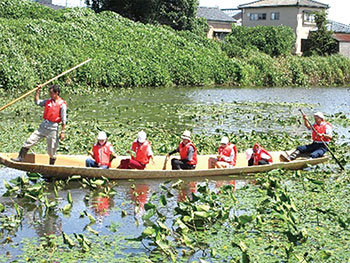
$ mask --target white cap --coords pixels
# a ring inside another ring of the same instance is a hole
[[[97,140],[106,140],[107,138],[107,136],[105,132],[103,131],[101,131],[98,133]]]
[[[246,150],[245,154],[246,152],[246,159],[249,160],[250,160],[253,154],[253,150],[251,148],[247,150]]]
[[[322,119],[323,121],[325,119],[324,114],[321,112],[317,112],[313,115],[316,117],[318,117]]]
[[[181,139],[184,139],[191,140],[191,132],[187,130],[185,131],[184,131],[181,137]]]
[[[137,139],[138,142],[143,143],[146,141],[147,136],[145,132],[144,131],[140,131],[138,134]]]
[[[224,136],[223,138],[222,136],[221,143],[222,144],[228,144],[229,142],[229,141],[228,137]]]

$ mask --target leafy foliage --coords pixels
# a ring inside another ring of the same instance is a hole
[[[327,15],[325,11],[321,12],[315,12],[315,19],[317,27],[317,31],[310,33],[309,41],[308,45],[308,49],[305,53],[305,55],[317,55],[324,56],[334,54],[338,52],[337,43],[333,36],[333,32],[327,29],[328,20],[327,19]]]
[[[170,27],[176,30],[193,30],[198,22],[196,17],[199,0],[183,0],[179,1],[172,0],[168,1],[162,0],[124,0],[120,1],[108,0],[88,0],[87,2],[90,7],[97,12],[104,11],[113,11],[132,20],[144,23],[159,23]]]
[[[248,37],[252,33],[242,31],[243,37],[235,39],[232,34],[224,44],[205,38],[203,32],[207,26],[204,20],[195,20],[194,34],[189,31],[177,31],[165,26],[145,25],[141,23],[135,23],[113,12],[104,11],[97,14],[86,8],[69,8],[57,11],[26,0],[6,0],[0,2],[0,91],[6,90],[21,91],[26,90],[91,57],[92,61],[77,70],[62,78],[58,82],[68,87],[78,86],[87,91],[100,87],[127,87],[189,85],[210,85],[214,84],[244,86],[294,86],[317,85],[344,85],[350,81],[350,60],[340,56],[299,58],[289,55],[273,58],[259,51],[261,49],[271,55],[287,54],[290,50],[293,37],[288,29],[281,27],[270,29],[262,28],[260,33],[256,31],[256,37]],[[247,29],[236,27],[233,34]],[[247,47],[242,44],[244,40],[251,41]]]
[[[229,35],[225,37],[223,49],[225,50],[230,57],[235,57],[240,54],[241,50],[258,50],[269,55],[274,57],[291,54],[295,44],[295,35],[291,28],[287,26],[261,26],[251,27],[233,26],[232,31]]]

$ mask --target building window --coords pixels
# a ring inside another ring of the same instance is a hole
[[[271,12],[270,17],[271,20],[279,20],[280,18],[280,13],[278,12]]]
[[[266,13],[253,13],[251,14],[250,15],[250,20],[256,21],[259,20],[266,20]]]
[[[309,11],[304,11],[303,14],[303,19],[304,23],[315,23],[315,14],[313,12]]]

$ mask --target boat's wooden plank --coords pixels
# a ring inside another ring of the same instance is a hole
[[[198,157],[200,166],[196,170],[184,171],[161,170],[161,164],[165,157],[157,156],[155,158],[156,164],[143,171],[137,170],[121,170],[112,168],[107,170],[92,168],[88,168],[84,167],[86,156],[80,155],[58,155],[57,165],[53,166],[48,165],[48,157],[45,155],[27,155],[26,162],[20,163],[13,162],[9,159],[17,154],[0,153],[0,162],[8,167],[20,170],[32,172],[36,172],[53,177],[62,178],[73,175],[80,175],[89,178],[97,178],[106,177],[110,179],[139,179],[174,178],[224,176],[260,173],[280,168],[297,170],[303,168],[308,165],[314,165],[328,161],[328,157],[324,157],[316,159],[310,159],[298,160],[288,163],[282,163],[278,161],[271,165],[246,167],[247,160],[243,159],[244,153],[238,154],[238,162],[236,167],[231,169],[207,169],[207,161],[210,155],[203,155]],[[274,158],[282,152],[272,152]]]

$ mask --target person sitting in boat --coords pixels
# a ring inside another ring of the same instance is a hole
[[[111,167],[111,162],[115,157],[116,159],[116,155],[114,151],[113,146],[110,142],[107,141],[107,136],[105,132],[101,131],[100,133],[99,131],[97,138],[97,142],[93,145],[92,152],[88,153],[92,156],[86,160],[86,167],[94,167],[98,168],[107,169]]]
[[[246,157],[248,161],[248,166],[259,165],[264,165],[271,164],[273,161],[271,154],[261,146],[257,143],[255,143],[252,149],[248,149],[246,152]]]
[[[237,154],[237,150],[236,146],[230,143],[228,137],[223,137],[221,140],[221,144],[218,149],[218,155],[215,159],[214,157],[209,158],[208,163],[208,167],[209,169],[218,168],[231,168],[235,166],[236,164]]]
[[[144,170],[146,166],[150,161],[150,159],[154,165],[153,157],[153,153],[152,149],[151,144],[147,139],[147,135],[144,131],[140,131],[138,134],[137,138],[133,143],[131,149],[135,154],[135,156],[134,157],[130,151],[127,152],[131,154],[131,159],[127,159],[121,160],[121,162],[119,166],[118,165],[118,169],[133,169]]]
[[[317,158],[321,157],[326,153],[327,149],[326,145],[331,141],[332,137],[332,128],[331,124],[325,121],[324,113],[320,112],[315,112],[314,117],[315,123],[311,126],[305,114],[303,114],[304,124],[308,130],[312,130],[312,138],[313,142],[311,144],[307,145],[300,146],[288,157],[286,161],[291,161],[296,159],[301,154],[307,153],[312,158]],[[314,129],[313,131],[312,126]]]
[[[172,154],[177,153],[181,154],[180,155],[180,160],[178,159],[172,159],[171,162],[172,170],[188,170],[195,169],[197,164],[197,150],[195,146],[191,141],[191,132],[189,131],[184,131],[181,137],[182,140],[179,145],[178,148],[173,151],[169,153],[168,152],[167,158],[169,158]]]
[[[35,103],[39,106],[44,107],[43,121],[37,130],[33,132],[24,144],[20,150],[19,154],[17,158],[10,160],[17,162],[21,162],[24,160],[27,153],[31,147],[38,143],[41,139],[46,138],[47,144],[47,149],[49,157],[50,157],[49,162],[50,165],[54,165],[56,160],[56,152],[59,144],[59,140],[63,140],[65,133],[67,105],[65,101],[60,97],[60,89],[58,85],[53,85],[49,87],[48,92],[49,90],[50,99],[44,100],[40,100],[39,95],[41,90],[41,86],[39,85],[35,95]],[[59,136],[58,137],[60,123],[62,123],[62,128]]]

